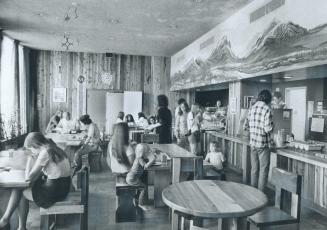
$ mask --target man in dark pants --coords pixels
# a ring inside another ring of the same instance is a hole
[[[273,128],[272,113],[270,106],[272,96],[269,90],[263,90],[259,93],[257,101],[249,110],[248,115],[245,121],[244,126],[244,130],[249,131],[250,133],[251,159],[251,185],[258,188],[263,192],[265,188],[267,183],[269,170],[270,160],[270,151],[274,146],[272,135]]]

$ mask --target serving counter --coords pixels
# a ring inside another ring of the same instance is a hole
[[[288,148],[280,148],[271,153],[271,163],[270,168],[277,167],[299,174],[303,177],[302,190],[303,203],[308,207],[314,209],[327,216],[327,157],[320,152],[299,150],[294,148],[286,147]],[[208,147],[208,143],[212,140],[218,141],[221,145],[222,150],[226,157],[228,164],[228,166],[242,172],[243,176],[243,183],[249,184],[250,182],[251,169],[249,140],[245,138],[226,134],[221,132],[213,131],[204,132],[203,145]]]

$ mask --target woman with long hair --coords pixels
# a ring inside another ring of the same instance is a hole
[[[112,138],[110,142],[108,150],[109,152],[108,157],[110,157],[110,159],[108,159],[108,163],[113,173],[120,174],[127,174],[131,167],[134,161],[135,155],[135,153],[132,145],[130,145],[129,140],[129,130],[127,123],[117,123],[119,124],[115,124]]]
[[[186,101],[185,101],[180,104],[180,110],[177,115],[176,117],[175,126],[175,135],[177,139],[177,144],[182,147],[187,149],[189,145],[187,136],[188,134],[187,120],[188,114],[190,110],[188,105]]]
[[[157,100],[159,109],[158,110],[157,116],[158,118],[158,122],[161,126],[160,125],[157,129],[157,133],[159,134],[159,143],[162,144],[168,144],[172,143],[172,116],[171,112],[168,108],[168,103],[169,105],[168,99],[166,95],[158,95]]]
[[[29,204],[28,200],[33,201],[40,207],[47,208],[57,202],[65,199],[69,192],[71,183],[70,168],[70,164],[65,152],[58,147],[54,142],[46,138],[40,132],[33,132],[28,134],[25,140],[24,147],[30,151],[28,158],[26,167],[25,180],[31,183],[31,187],[27,189],[16,188],[12,189],[11,195],[5,212],[0,220],[0,230],[10,229],[9,222],[10,218],[16,209],[18,208],[19,220],[19,230],[26,230],[26,224],[29,208]]]

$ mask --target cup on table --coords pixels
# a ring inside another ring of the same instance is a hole
[[[163,166],[167,166],[167,157],[165,153],[162,153],[161,157],[161,161]]]

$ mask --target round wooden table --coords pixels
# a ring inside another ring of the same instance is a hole
[[[218,229],[222,229],[222,219],[228,219],[229,224],[227,224],[229,229],[242,229],[242,219],[259,211],[267,205],[268,200],[266,195],[258,189],[243,184],[224,181],[200,180],[193,180],[174,184],[168,187],[162,192],[162,196],[164,203],[170,207],[175,212],[190,216],[193,218],[215,218],[219,219],[218,224]],[[172,229],[176,228],[176,224],[172,223]]]

